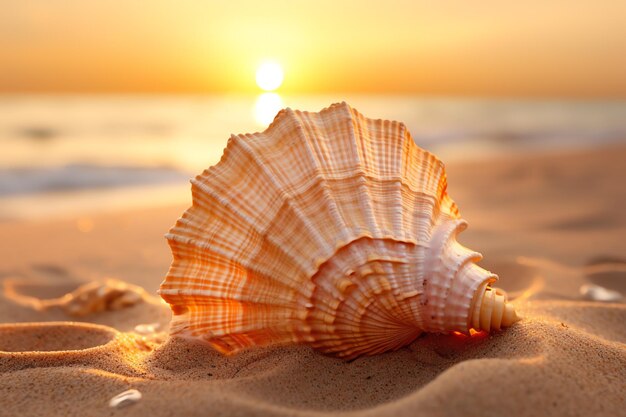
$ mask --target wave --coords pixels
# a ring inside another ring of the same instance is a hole
[[[141,185],[150,185],[174,183],[182,183],[190,178],[189,174],[171,167],[111,166],[107,166],[84,164],[70,164],[65,166],[55,167],[37,167],[0,169],[0,197],[48,192],[81,190],[85,189],[106,188]]]

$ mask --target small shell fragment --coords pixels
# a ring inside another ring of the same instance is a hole
[[[129,406],[134,404],[141,400],[142,396],[141,392],[136,389],[130,389],[123,392],[110,399],[109,404],[110,408],[117,408],[117,409]]]
[[[613,302],[622,300],[623,298],[622,294],[617,291],[606,288],[598,285],[590,284],[586,284],[581,286],[579,290],[582,297],[588,300],[594,301],[607,302]]]

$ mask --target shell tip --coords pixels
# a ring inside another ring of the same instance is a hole
[[[521,317],[518,316],[513,305],[508,303],[506,303],[504,307],[504,312],[502,320],[502,326],[504,327],[508,327],[517,322],[521,320]]]
[[[471,320],[472,326],[475,330],[481,330],[486,331],[499,330],[504,327],[509,327],[522,319],[518,316],[513,305],[508,302],[505,295],[503,295],[501,290],[497,290],[492,288],[487,288],[477,302],[478,303],[474,309],[474,316]]]

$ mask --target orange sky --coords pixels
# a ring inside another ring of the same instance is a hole
[[[595,97],[626,97],[626,0],[564,0],[509,2],[500,0],[470,1],[377,1],[357,0],[291,1],[123,0],[35,0],[3,2],[0,14],[0,92],[257,92],[253,76],[258,63],[267,57],[279,61],[285,68],[284,92],[371,92],[425,94]]]

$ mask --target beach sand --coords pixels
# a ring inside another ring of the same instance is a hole
[[[583,298],[579,288],[588,283],[626,294],[626,146],[606,149],[555,154],[533,155],[448,165],[449,191],[470,226],[458,240],[485,255],[480,265],[501,275],[497,285],[508,292],[523,320],[508,329],[493,334],[459,335],[424,335],[400,351],[348,361],[322,355],[305,346],[254,349],[232,357],[224,357],[201,342],[167,338],[169,308],[155,293],[169,266],[171,255],[163,235],[186,207],[174,207],[86,216],[72,219],[0,223],[0,291],[0,416],[161,416],[254,415],[299,416],[353,415],[374,416],[571,416],[626,416],[626,305],[623,301],[599,302]],[[141,391],[142,399],[119,408],[109,407],[109,399],[128,389]]]

